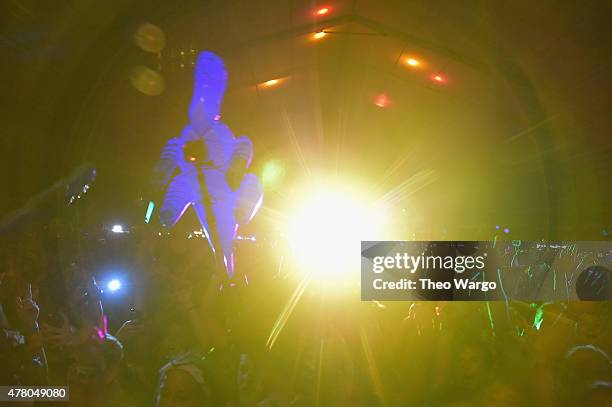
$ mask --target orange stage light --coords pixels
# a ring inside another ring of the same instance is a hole
[[[267,81],[262,84],[263,86],[270,87],[278,84],[279,82],[279,80],[277,79],[272,79]]]
[[[406,59],[406,62],[409,66],[416,67],[420,65],[420,61],[414,58],[411,57]]]

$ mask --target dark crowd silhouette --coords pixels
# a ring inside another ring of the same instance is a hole
[[[56,221],[2,239],[0,285],[0,384],[13,386],[70,386],[70,406],[344,406],[391,405],[489,406],[612,405],[612,322],[609,302],[534,303],[505,302],[414,302],[378,303],[325,295],[316,290],[305,291],[286,319],[279,318],[298,284],[252,254],[260,248],[238,247],[238,283],[228,285],[213,273],[214,263],[200,240],[188,238],[186,229],[162,236],[149,230],[133,230],[118,243],[106,238],[75,239],[66,224]],[[101,281],[103,267],[118,249],[130,263],[129,296],[111,295]],[[276,325],[278,335],[271,342],[270,335]]]

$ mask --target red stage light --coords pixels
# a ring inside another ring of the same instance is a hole
[[[381,94],[375,97],[374,103],[375,105],[381,108],[385,108],[386,107],[390,104],[390,100],[388,98],[386,94]]]
[[[446,83],[447,79],[446,78],[443,74],[441,74],[437,73],[439,74],[434,74],[431,76],[431,80],[437,83],[444,84],[442,83]]]
[[[327,7],[322,7],[318,9],[315,11],[315,15],[319,16],[323,16],[328,14],[331,10],[331,7],[325,6]]]

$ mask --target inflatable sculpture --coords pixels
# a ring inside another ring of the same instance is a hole
[[[231,280],[234,276],[234,242],[239,227],[249,222],[254,216],[261,204],[263,196],[260,180],[253,174],[247,172],[253,157],[253,145],[246,136],[235,137],[230,129],[220,119],[220,110],[227,83],[227,74],[222,59],[211,52],[203,52],[198,55],[195,67],[195,81],[193,95],[189,109],[189,123],[178,137],[172,138],[166,143],[154,171],[152,183],[160,198],[159,219],[164,228],[171,228],[178,222],[189,207],[193,207],[202,226],[203,232],[214,252],[218,271],[222,272]],[[146,217],[151,216],[152,202]]]

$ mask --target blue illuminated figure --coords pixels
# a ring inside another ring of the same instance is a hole
[[[246,224],[252,219],[262,203],[263,195],[261,184],[257,176],[247,172],[253,157],[253,144],[246,136],[235,137],[232,132],[220,119],[220,110],[227,83],[227,73],[222,59],[213,53],[207,51],[199,54],[195,66],[195,84],[189,111],[189,123],[178,137],[170,139],[163,149],[153,175],[153,188],[164,193],[159,211],[159,219],[164,227],[171,228],[177,223],[188,208],[192,206],[202,226],[203,231],[214,252],[218,271],[222,271],[231,280],[234,276],[234,243],[239,226]],[[154,203],[150,203],[147,212],[147,222]]]

